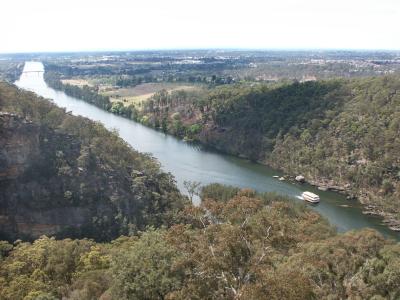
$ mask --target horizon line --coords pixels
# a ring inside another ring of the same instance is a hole
[[[311,52],[322,51],[326,52],[333,51],[358,52],[400,52],[400,49],[376,48],[300,48],[280,48],[248,47],[209,47],[205,48],[201,47],[186,48],[182,47],[178,47],[176,48],[140,48],[134,49],[130,48],[126,49],[97,49],[89,50],[91,49],[79,50],[65,50],[47,51],[43,50],[37,51],[26,51],[4,52],[0,52],[0,55],[7,55],[30,54],[56,54],[79,53],[91,53],[114,52],[131,52],[172,51],[258,51],[267,52],[280,51],[293,52],[297,51],[302,52]]]

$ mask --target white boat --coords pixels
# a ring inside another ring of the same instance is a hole
[[[305,192],[303,192],[302,195],[303,200],[313,203],[318,203],[320,201],[320,197],[317,195],[311,192],[307,191]]]

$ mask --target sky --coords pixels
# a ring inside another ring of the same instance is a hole
[[[400,0],[215,0],[110,0],[0,0],[0,53],[25,52],[46,52],[112,50],[185,49],[216,48],[265,49],[377,49],[400,50]]]

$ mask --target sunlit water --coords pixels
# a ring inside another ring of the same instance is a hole
[[[49,88],[44,81],[42,72],[30,72],[34,71],[43,71],[43,65],[39,62],[26,62],[24,72],[15,84],[20,87],[34,92],[41,96],[51,99],[59,106],[76,115],[81,115],[102,123],[109,129],[116,129],[121,137],[134,148],[142,152],[150,153],[159,160],[164,170],[171,173],[175,176],[179,188],[183,191],[183,184],[185,180],[196,181],[206,184],[214,182],[242,187],[249,187],[261,192],[267,191],[289,196],[295,201],[301,201],[299,197],[304,190],[312,191],[320,195],[322,201],[317,205],[311,207],[323,215],[333,224],[336,225],[339,231],[345,231],[367,227],[373,228],[390,237],[400,240],[400,234],[391,231],[381,224],[381,218],[363,215],[360,207],[356,202],[346,200],[344,196],[333,192],[322,192],[308,185],[299,185],[279,181],[271,176],[281,174],[274,170],[242,159],[208,150],[201,146],[189,144],[167,135],[122,117],[114,115],[78,99],[70,97],[61,92]],[[351,207],[345,207],[341,205],[348,205]]]

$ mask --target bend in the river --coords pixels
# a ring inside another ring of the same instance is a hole
[[[362,209],[359,203],[346,200],[343,195],[336,193],[319,191],[308,185],[297,185],[276,180],[271,176],[280,174],[272,169],[235,157],[203,149],[201,146],[192,145],[127,119],[107,112],[83,101],[68,96],[63,93],[49,88],[44,81],[42,72],[25,72],[15,84],[20,87],[34,92],[41,96],[52,99],[58,106],[62,107],[76,115],[81,115],[102,123],[109,129],[117,129],[120,136],[134,148],[142,152],[149,152],[160,161],[164,170],[170,172],[175,176],[179,188],[183,191],[183,181],[187,180],[200,182],[204,184],[215,182],[242,187],[249,187],[261,192],[269,191],[292,197],[294,201],[303,201],[298,199],[302,192],[306,190],[314,191],[320,195],[322,201],[313,208],[329,219],[332,224],[336,225],[339,231],[345,231],[367,227],[373,228],[390,237],[400,240],[400,234],[391,231],[381,223],[381,218],[362,214]],[[39,62],[27,62],[23,71],[43,71],[43,64]]]

